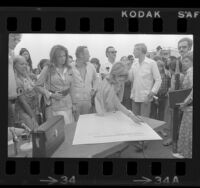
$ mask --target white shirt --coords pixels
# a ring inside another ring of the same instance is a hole
[[[162,82],[158,67],[156,62],[153,60],[149,58],[145,57],[144,61],[140,64],[139,61],[136,61],[129,72],[129,79],[133,82],[131,94],[130,98],[134,100],[136,102],[144,102],[147,98],[148,94],[152,91],[152,92],[157,93],[161,85],[161,81]]]
[[[108,61],[104,61],[106,62],[102,64],[100,68],[100,73],[102,73],[106,74],[110,73],[111,70],[113,65],[113,64],[116,62],[112,63],[107,60]]]

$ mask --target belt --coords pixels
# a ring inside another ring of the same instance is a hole
[[[70,91],[69,87],[68,89],[60,91],[55,91],[49,90],[51,93],[56,94],[54,93],[59,93],[63,95],[63,96],[67,96],[70,92]]]

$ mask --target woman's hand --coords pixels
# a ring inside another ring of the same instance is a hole
[[[72,106],[72,111],[74,118],[75,122],[78,121],[79,115],[78,107],[74,104]]]
[[[143,120],[139,117],[138,117],[133,114],[132,114],[130,118],[136,123],[139,124],[143,123]]]

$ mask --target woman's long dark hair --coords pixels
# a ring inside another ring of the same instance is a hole
[[[29,56],[28,61],[27,59],[28,64],[30,67],[30,71],[33,72],[32,62],[31,57],[29,51],[25,48],[21,48],[20,53],[19,51],[19,55],[21,55],[25,52],[28,52]]]
[[[63,47],[65,46],[60,45],[57,45],[53,46],[50,52],[50,64],[52,65],[51,67],[51,71],[54,72],[53,69],[57,66],[56,61],[57,61],[56,57],[57,59],[56,55],[58,51],[64,51],[66,55],[66,60],[64,66],[70,69],[71,69],[71,66],[69,65],[68,58],[69,56],[67,48]]]

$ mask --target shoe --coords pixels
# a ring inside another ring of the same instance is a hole
[[[182,158],[183,160],[184,156],[180,155],[182,154],[176,153],[172,153],[173,156],[177,158]]]

